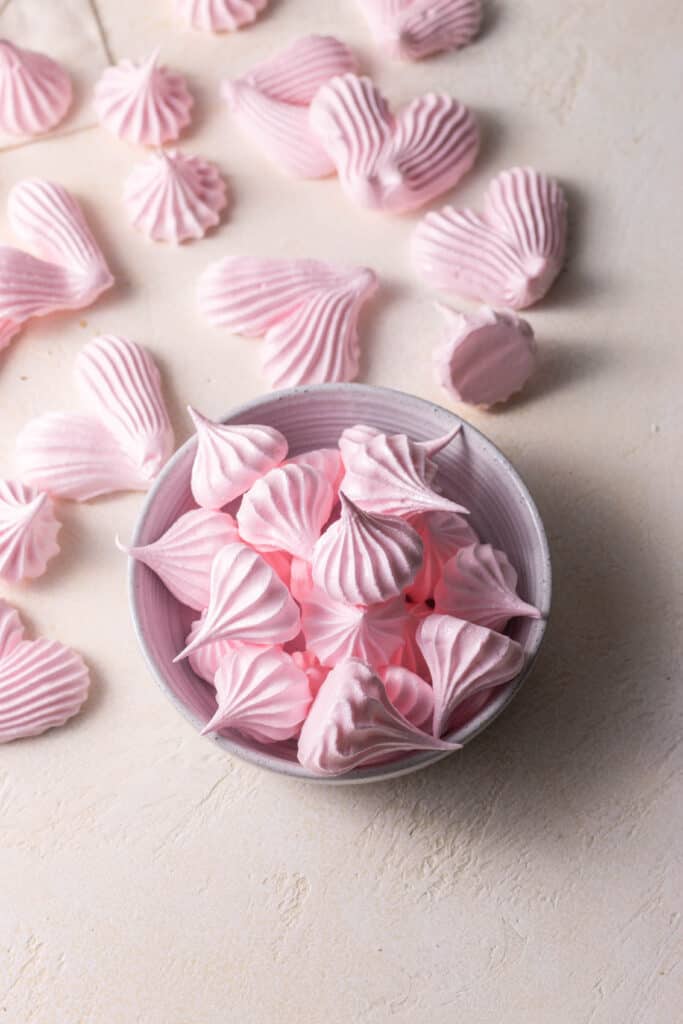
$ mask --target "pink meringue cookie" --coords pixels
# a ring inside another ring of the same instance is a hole
[[[510,638],[486,628],[448,615],[434,614],[424,619],[417,632],[417,639],[430,670],[435,701],[433,727],[433,736],[440,736],[447,730],[454,713],[461,702],[480,691],[509,682],[521,671],[524,663],[523,647]]]
[[[14,186],[8,196],[8,219],[15,234],[38,253],[40,258],[18,249],[0,245],[0,350],[6,346],[28,320],[62,310],[80,309],[90,305],[115,282],[76,201],[61,186],[37,179],[27,179]]]
[[[59,64],[44,54],[20,48],[7,40],[0,40],[0,130],[12,135],[36,135],[44,133],[57,126],[67,114],[72,102],[72,87],[70,77]]]
[[[17,611],[4,600],[0,597],[0,659],[11,653],[18,644],[24,640],[25,630]]]
[[[188,661],[193,671],[202,679],[214,685],[216,674],[221,663],[236,647],[240,646],[240,641],[223,640],[207,643],[207,644],[191,652],[188,657]],[[202,628],[206,615],[205,611],[201,617],[193,622],[189,633],[186,639],[186,644],[190,645]]]
[[[504,552],[494,548],[489,544],[476,543],[461,549],[444,566],[441,579],[435,590],[436,609],[439,613],[452,615],[500,632],[504,629],[510,619],[518,617],[542,618],[539,610],[519,597],[516,592],[518,576]]]
[[[431,686],[419,675],[401,665],[386,666],[378,672],[384,684],[387,696],[393,705],[400,714],[418,728],[427,729],[433,714],[434,706],[434,694]]]
[[[237,514],[238,528],[242,539],[260,550],[284,550],[296,557],[309,560],[323,527],[330,516],[335,498],[334,490],[326,478],[307,465],[294,465],[290,463],[272,470],[258,480],[244,496]]]
[[[565,256],[567,225],[567,204],[563,191],[555,181],[527,167],[504,171],[491,181],[485,194],[483,215],[479,215],[468,209],[459,211],[451,206],[426,215],[416,229],[413,245],[414,262],[418,273],[425,283],[497,306],[521,309],[532,305],[544,296],[561,270]]]
[[[125,181],[123,200],[133,226],[154,241],[180,243],[189,239],[199,239],[220,222],[220,213],[227,205],[226,185],[215,165],[195,157],[188,156],[175,149],[156,153],[144,163],[136,166]]]
[[[357,605],[369,605],[383,602],[399,595],[414,579],[422,563],[423,553],[422,541],[414,529],[402,520],[364,512],[340,491],[341,507],[341,518],[327,529],[314,546],[312,561],[312,571],[314,583],[334,600]]]
[[[277,648],[244,646],[234,650],[222,660],[215,677],[218,707],[216,713],[202,730],[203,734],[229,729],[233,729],[258,742],[265,743],[281,742],[297,736],[310,707],[312,698],[307,675],[290,656]]]
[[[271,58],[255,67],[247,74],[235,80],[223,80],[221,94],[240,127],[273,163],[290,176],[298,178],[319,178],[335,173],[334,164],[314,135],[308,122],[308,108],[318,89],[333,76],[356,70],[355,58],[347,46],[332,36],[309,35],[297,40]]]
[[[486,407],[505,401],[522,388],[533,372],[536,362],[536,348],[533,331],[529,323],[511,313],[498,313],[487,307],[483,307],[475,313],[459,313],[444,306],[439,306],[447,324],[447,335],[442,344],[435,349],[433,355],[435,374],[438,381],[456,400]]]
[[[351,200],[363,207],[397,213],[410,211],[426,204],[443,192],[455,186],[474,163],[479,149],[479,135],[476,123],[470,111],[456,100],[441,94],[429,93],[413,101],[396,116],[392,114],[386,101],[369,78],[348,74],[331,80],[318,91],[310,107],[310,125],[336,166],[343,190]]]
[[[446,562],[462,548],[478,542],[478,537],[467,521],[462,517],[453,513],[437,511],[425,513],[412,519],[411,524],[422,539],[424,552],[423,563],[414,581],[406,590],[406,595],[414,602],[419,603],[432,600]]]
[[[414,603],[406,602],[407,616],[404,631],[404,644],[399,647],[390,660],[389,664],[403,668],[412,672],[426,680],[430,678],[429,669],[417,641],[417,632],[422,621],[434,612],[432,605],[425,602]]]
[[[288,463],[296,465],[307,465],[326,478],[336,493],[338,490],[345,471],[340,452],[336,449],[330,448],[311,450],[289,458]]]
[[[209,605],[211,568],[214,559],[224,546],[239,540],[236,523],[231,515],[205,509],[196,509],[181,515],[157,541],[144,546],[125,547],[119,543],[119,548],[131,557],[147,565],[161,580],[174,597],[183,604],[201,612]]]
[[[313,579],[311,563],[303,559],[294,557],[291,562],[290,577],[290,591],[294,599],[301,605],[307,601],[316,588]]]
[[[324,682],[302,727],[298,745],[298,759],[304,768],[318,775],[336,776],[366,764],[380,762],[409,751],[450,751],[458,749],[457,745],[436,739],[423,732],[402,716],[390,702],[383,683],[362,660],[346,660],[337,665]]]
[[[292,661],[306,674],[308,681],[311,694],[314,699],[325,680],[329,674],[330,669],[322,665],[316,655],[311,651],[305,649],[300,651],[296,651],[291,654]]]
[[[197,448],[192,470],[191,483],[192,494],[197,504],[207,508],[219,509],[239,497],[270,470],[278,466],[287,457],[288,441],[277,429],[268,426],[247,424],[227,425],[211,421],[192,408],[187,408],[197,431]]]
[[[61,526],[55,515],[53,503],[47,494],[19,482],[0,480],[0,577],[12,583],[39,577],[45,572],[48,561],[60,551],[56,538]]]
[[[390,56],[409,61],[419,60],[437,53],[461,48],[468,44],[479,33],[482,17],[482,0],[359,0],[377,42]]]
[[[128,60],[122,60],[117,65],[106,68],[95,87],[94,104],[98,118],[105,128],[120,139],[149,146],[158,146],[178,138],[181,132],[189,123],[193,99],[187,88],[185,78],[157,64],[159,53],[158,48],[140,65]]]
[[[346,462],[352,451],[359,446],[363,446],[369,441],[381,434],[381,430],[365,424],[357,424],[350,428],[345,429],[340,436],[338,443],[343,462]]]
[[[267,6],[269,0],[176,0],[176,8],[178,13],[192,28],[214,32],[235,31],[253,23],[257,17]]]
[[[324,666],[332,666],[346,658],[360,658],[375,668],[390,664],[392,658],[403,645],[408,613],[404,602],[399,598],[366,607],[350,605],[335,601],[319,589],[315,589],[302,604],[302,627],[308,649],[314,652]]]
[[[232,543],[223,547],[212,563],[209,602],[205,618],[193,639],[174,660],[179,661],[208,643],[220,640],[236,640],[259,645],[273,645],[287,642],[297,636],[301,627],[299,610],[285,586],[275,572],[258,553],[241,543]]]

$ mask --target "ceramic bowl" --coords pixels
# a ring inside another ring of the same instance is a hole
[[[503,454],[476,429],[464,422],[462,435],[437,456],[439,490],[470,508],[472,525],[482,539],[505,551],[519,574],[519,595],[542,610],[543,620],[514,619],[509,632],[526,650],[525,668],[519,676],[496,691],[483,710],[447,737],[462,744],[469,742],[496,718],[517,692],[541,645],[551,601],[551,568],[546,536],[538,511],[523,481]],[[265,395],[230,412],[224,422],[269,424],[282,432],[288,439],[290,456],[315,448],[335,446],[342,430],[358,423],[369,424],[389,433],[405,433],[417,441],[444,435],[461,419],[451,412],[417,397],[388,389],[356,384],[330,384],[292,389]],[[148,567],[131,559],[129,582],[130,600],[135,629],[153,676],[177,708],[199,730],[212,717],[216,706],[213,688],[194,674],[187,660],[174,664],[173,657],[183,648],[190,623],[197,616],[177,602]],[[404,757],[381,765],[358,769],[336,780],[322,779],[301,768],[291,745],[261,745],[232,732],[208,738],[228,752],[265,768],[299,778],[341,784],[386,779],[423,768],[449,754],[427,752]],[[196,443],[192,437],[169,461],[149,494],[138,521],[133,543],[140,546],[158,539],[181,514],[194,507],[189,483]]]

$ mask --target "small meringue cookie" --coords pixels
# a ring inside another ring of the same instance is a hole
[[[291,655],[293,661],[307,676],[311,694],[314,699],[329,673],[330,669],[322,665],[314,653],[306,649],[299,651],[295,651]]]
[[[412,519],[411,524],[423,541],[424,556],[422,565],[412,584],[407,588],[406,593],[410,600],[418,604],[433,599],[436,586],[440,579],[444,564],[462,548],[478,542],[478,537],[465,518],[453,513],[437,511],[424,513]]]
[[[436,611],[458,617],[499,632],[504,630],[509,620],[516,617],[542,618],[539,610],[519,597],[516,592],[518,576],[504,552],[494,548],[489,544],[476,543],[459,550],[443,567],[442,577],[435,590]]]
[[[381,667],[390,663],[393,657],[403,645],[408,613],[404,602],[399,598],[387,602],[366,607],[350,605],[335,601],[319,589],[315,589],[302,604],[302,626],[308,649],[314,652],[324,666],[333,666],[342,659],[359,658],[374,667]]]
[[[267,7],[268,0],[176,0],[176,11],[193,28],[213,32],[234,31],[252,24],[260,13]]]
[[[11,652],[20,642],[24,640],[25,630],[17,611],[10,605],[4,599],[0,598],[0,659],[11,653]]]
[[[0,480],[0,578],[12,583],[41,576],[46,570],[48,561],[60,551],[56,538],[61,526],[55,515],[54,506],[47,494],[17,481]]]
[[[72,87],[70,77],[59,64],[44,54],[21,48],[6,40],[0,40],[0,130],[12,135],[36,135],[44,133],[57,126],[67,114],[72,102]]]
[[[433,725],[433,736],[440,736],[448,730],[453,714],[463,701],[480,691],[509,682],[521,671],[524,663],[523,647],[510,638],[486,628],[449,615],[433,614],[423,620],[417,631],[417,639],[430,670],[435,702]]]
[[[298,758],[303,767],[316,774],[330,776],[340,775],[363,765],[388,760],[397,754],[413,751],[450,751],[458,749],[457,745],[441,741],[423,732],[402,716],[390,702],[383,683],[366,664],[358,660],[344,660],[328,675],[312,705],[299,737]]]
[[[414,579],[422,563],[423,553],[422,541],[414,529],[402,520],[364,512],[341,491],[341,518],[327,529],[317,542],[313,551],[312,570],[314,583],[334,600],[356,605],[369,605],[383,602],[399,595]]]
[[[165,66],[158,66],[159,49],[140,65],[128,60],[122,60],[117,65],[106,68],[95,87],[94,106],[98,117],[103,126],[114,135],[126,141],[151,146],[158,146],[177,139],[182,131],[189,123],[193,100],[182,75],[170,72]]]
[[[387,695],[392,704],[407,720],[420,729],[428,729],[434,708],[434,696],[432,688],[423,678],[416,673],[401,665],[393,665],[382,668],[379,673],[384,684]]]
[[[200,678],[214,686],[215,676],[222,661],[229,654],[237,647],[241,645],[239,641],[223,640],[207,643],[207,644],[191,652],[188,656],[188,661],[192,669]],[[186,644],[190,645],[202,628],[207,613],[203,612],[200,618],[193,622],[186,639]]]
[[[144,546],[125,547],[119,543],[119,548],[130,557],[142,562],[154,572],[179,602],[201,612],[209,605],[211,568],[214,559],[224,546],[239,540],[236,523],[231,515],[204,509],[196,509],[181,515],[157,541]]]
[[[482,18],[482,0],[359,0],[377,42],[390,56],[407,61],[416,61],[440,52],[459,49],[470,43],[479,31]]]
[[[309,465],[294,465],[290,463],[272,470],[258,480],[244,496],[237,514],[238,528],[242,539],[260,550],[283,550],[296,557],[310,560],[314,546],[330,516],[335,499],[335,493],[328,480]]]
[[[311,704],[311,693],[307,675],[288,654],[277,648],[265,648],[245,645],[232,651],[221,662],[215,677],[218,707],[215,714],[202,730],[203,734],[229,729],[233,729],[250,738],[262,743],[282,742],[297,736]]]
[[[196,503],[207,508],[219,509],[241,496],[260,478],[284,461],[288,451],[288,441],[277,429],[263,425],[241,424],[237,425],[217,423],[208,419],[192,408],[188,407],[197,435],[197,447],[191,475],[191,490]]]

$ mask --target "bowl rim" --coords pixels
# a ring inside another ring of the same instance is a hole
[[[539,582],[542,600],[541,605],[547,612],[537,621],[534,645],[527,650],[525,664],[518,676],[500,688],[500,692],[476,715],[460,728],[443,737],[463,746],[475,738],[497,718],[514,698],[530,673],[542,645],[550,615],[552,598],[552,563],[546,530],[535,502],[524,480],[508,458],[483,432],[453,411],[435,402],[394,388],[354,382],[340,382],[299,386],[266,393],[234,407],[217,422],[226,423],[257,410],[264,405],[312,392],[330,391],[375,394],[379,392],[401,402],[424,407],[459,423],[478,438],[511,477],[534,524],[540,543],[544,572]],[[414,772],[448,757],[452,751],[421,752],[383,764],[356,769],[344,775],[334,777],[320,776],[306,770],[296,761],[288,761],[222,735],[212,734],[205,737],[232,755],[265,769],[303,781],[333,785],[346,785],[385,780]],[[156,658],[144,632],[138,608],[138,582],[146,568],[142,562],[129,556],[128,573],[128,600],[135,633],[148,667],[157,684],[180,713],[199,733],[204,723],[174,692]],[[177,466],[198,442],[195,433],[172,454],[147,493],[136,521],[131,546],[137,546],[160,491]]]

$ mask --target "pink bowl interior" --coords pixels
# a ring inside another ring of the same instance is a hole
[[[551,569],[546,537],[538,512],[522,480],[501,452],[479,432],[464,422],[462,434],[437,457],[439,490],[471,509],[471,523],[481,538],[506,552],[519,575],[520,596],[536,605],[547,618],[551,596]],[[370,424],[390,433],[405,433],[417,441],[444,435],[460,419],[449,411],[414,396],[364,385],[332,384],[273,393],[242,406],[225,418],[225,423],[264,423],[279,429],[289,440],[290,456],[319,447],[334,447],[343,429],[358,423]],[[194,674],[186,660],[173,665],[173,657],[183,647],[190,623],[198,615],[179,604],[146,565],[130,560],[130,601],[137,635],[155,678],[180,710],[199,730],[215,711],[214,689]],[[181,514],[195,507],[190,490],[190,476],[196,442],[192,438],[170,460],[149,494],[137,524],[134,545],[143,545],[158,539]],[[527,656],[525,669],[514,681],[497,690],[483,709],[449,737],[464,744],[495,719],[517,690],[540,646],[545,628],[545,620],[517,619],[508,631],[524,648]],[[270,769],[317,781],[327,781],[311,775],[298,764],[293,746],[264,746],[228,732],[210,739],[230,752]],[[440,759],[444,754],[422,753],[350,773],[335,781],[348,783],[375,780],[410,772]]]

